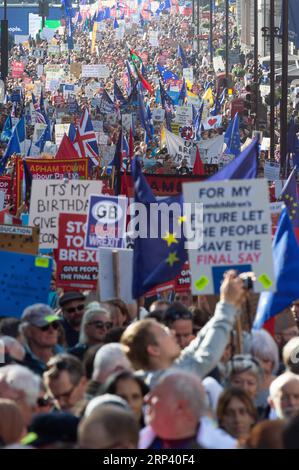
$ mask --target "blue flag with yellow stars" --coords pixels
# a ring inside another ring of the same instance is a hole
[[[133,281],[132,288],[133,298],[137,299],[156,286],[160,284],[174,279],[179,273],[183,265],[187,259],[187,252],[184,247],[185,243],[185,239],[183,235],[183,222],[184,224],[182,197],[181,195],[157,200],[156,199],[141,170],[141,166],[138,158],[134,158],[132,162],[132,173],[134,182],[135,196],[135,203],[142,204],[141,209],[136,208],[137,217],[131,216],[131,227],[135,228],[133,264]]]
[[[231,154],[235,156],[239,156],[241,149],[241,145],[239,127],[239,118],[238,113],[236,113],[233,119],[230,123],[228,128],[225,134],[224,141],[226,145],[225,153],[227,154]]]
[[[292,224],[297,240],[299,240],[299,203],[297,191],[297,186],[296,175],[298,170],[295,166],[290,175],[283,188],[281,193],[280,198],[286,206],[290,220]]]

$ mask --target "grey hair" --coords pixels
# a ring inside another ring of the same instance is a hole
[[[39,395],[41,378],[35,374],[26,367],[19,365],[8,365],[0,368],[0,381],[3,380],[13,389],[18,391],[22,391],[25,393],[26,401],[29,406],[35,406]]]
[[[93,372],[92,379],[102,383],[113,373],[120,369],[125,370],[132,370],[132,366],[124,351],[122,346],[118,343],[110,343],[102,346],[97,352],[95,356],[93,367]]]
[[[299,336],[291,338],[288,342],[287,342],[283,348],[282,352],[283,362],[286,368],[291,371],[295,373],[299,373]]]
[[[171,368],[159,378],[157,385],[164,384],[166,381],[169,386],[169,395],[173,395],[182,399],[186,400],[192,411],[195,417],[199,419],[202,416],[207,414],[209,407],[209,400],[202,383],[201,379],[196,375],[178,368]]]
[[[97,302],[92,302],[87,306],[84,314],[82,318],[80,330],[79,341],[80,343],[85,344],[89,341],[88,340],[85,329],[86,326],[94,317],[95,316],[99,314],[104,314],[111,318],[111,316],[110,312],[99,303]]]
[[[15,359],[22,361],[23,360],[26,353],[25,349],[19,341],[14,338],[13,337],[4,335],[5,336],[0,336],[0,343],[2,342],[7,350],[10,356]]]
[[[252,335],[250,353],[258,359],[269,360],[273,363],[273,367],[272,371],[275,375],[279,367],[279,352],[278,347],[276,343],[270,334],[266,330],[260,329],[262,330],[253,330]]]
[[[250,355],[246,354],[242,355],[239,355],[235,355],[227,364],[227,372],[226,379],[228,384],[229,384],[233,376],[245,372],[249,372],[254,375],[255,375],[257,379],[259,384],[263,381],[263,371],[257,360]]]
[[[269,394],[270,398],[275,399],[275,398],[280,390],[288,383],[294,381],[299,381],[299,376],[289,371],[287,371],[277,377],[270,385],[269,390]]]

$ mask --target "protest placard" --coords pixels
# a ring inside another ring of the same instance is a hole
[[[254,292],[275,291],[275,280],[272,257],[271,234],[271,223],[269,205],[268,185],[266,179],[253,180],[216,181],[196,183],[183,183],[184,203],[192,203],[186,221],[188,244],[188,251],[192,282],[192,293],[197,295],[218,293],[224,272],[231,268],[241,272],[254,272],[256,276],[254,287]],[[199,207],[202,202],[203,207]]]
[[[218,116],[209,117],[208,119],[203,122],[204,131],[205,130],[214,129],[220,127],[222,122],[222,115],[218,115]]]
[[[280,179],[280,164],[276,162],[271,162],[265,161],[264,166],[264,177],[268,179],[270,181],[276,181]]]
[[[158,38],[159,32],[157,31],[149,31],[148,35],[149,37],[149,44],[154,47],[159,47],[159,42]]]
[[[54,252],[57,266],[56,283],[57,286],[65,289],[87,289],[96,290],[98,277],[98,264],[96,251],[92,250],[85,250],[84,243],[87,214],[79,214],[59,213],[58,249]]]
[[[52,269],[52,259],[47,257],[41,257],[28,254],[0,251],[1,260],[0,267],[0,279],[1,289],[3,293],[1,297],[1,308],[6,316],[19,317],[22,315],[24,309],[30,305],[38,303],[43,303],[47,305],[50,288],[50,284]]]
[[[223,147],[224,141],[224,137],[223,135],[219,135],[214,138],[205,140],[202,140],[198,142],[198,146],[200,153],[202,161],[206,163],[212,164],[216,164],[219,162]]]
[[[159,122],[163,122],[164,120],[165,114],[165,110],[162,108],[154,108],[152,112],[152,115],[153,121]]]
[[[70,75],[75,77],[75,78],[79,79],[81,75],[81,67],[82,69],[81,63],[76,62],[72,62],[70,65]]]
[[[99,284],[100,300],[105,301],[117,297],[121,298],[125,302],[129,304],[133,302],[132,293],[133,254],[133,250],[129,249],[120,249],[114,250],[107,248],[99,248]]]
[[[215,73],[218,73],[219,71],[223,71],[225,70],[225,66],[223,60],[221,56],[217,56],[213,58],[213,65]]]
[[[184,77],[186,81],[191,82],[189,83],[193,84],[193,79],[194,81],[193,74],[193,67],[188,67],[190,68],[183,68],[183,77]]]
[[[65,212],[72,213],[86,214],[90,194],[101,194],[102,186],[102,182],[89,180],[41,180],[33,179],[32,184],[29,220],[29,226],[40,227],[40,248],[57,248],[58,244],[58,219],[59,213]]]
[[[37,255],[39,246],[39,229],[35,227],[18,226],[14,225],[2,224],[0,226],[0,250],[7,251],[11,251],[20,253],[24,253]]]
[[[4,206],[5,206],[12,202],[12,185],[11,178],[8,176],[0,176],[0,191],[5,193]]]
[[[176,107],[176,111],[175,122],[176,122],[182,125],[187,125],[192,123],[192,106],[178,106]]]
[[[83,78],[102,78],[107,79],[110,75],[110,69],[104,64],[94,64],[90,65],[82,65],[82,72],[81,74]]]
[[[120,196],[116,197],[110,196],[103,196],[91,195],[89,201],[89,206],[85,242],[84,246],[88,249],[96,250],[100,247],[115,248],[120,248],[124,247],[126,222],[127,202],[127,198]]]
[[[196,151],[196,144],[191,140],[186,140],[181,138],[166,130],[166,144],[168,152],[171,156],[173,162],[177,165],[181,164],[183,160],[186,160],[188,166],[191,167],[194,163]]]
[[[20,78],[22,77],[24,73],[25,65],[23,62],[13,61],[11,64],[11,73],[13,78]]]
[[[59,146],[64,135],[65,134],[67,134],[68,135],[70,124],[55,124],[55,142],[57,146]],[[66,156],[67,158],[67,155]]]
[[[41,27],[42,18],[37,14],[33,13],[29,13],[28,18],[28,23],[29,35],[33,38],[35,39],[36,38],[36,34],[40,31]]]

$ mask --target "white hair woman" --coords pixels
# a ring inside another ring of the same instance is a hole
[[[90,346],[102,344],[106,334],[113,326],[110,312],[106,309],[98,302],[94,301],[87,305],[81,323],[79,342],[75,347],[70,349],[68,352],[76,356],[82,360],[86,351]]]
[[[255,404],[258,406],[266,406],[269,393],[269,389],[270,385],[275,378],[279,367],[279,352],[278,347],[275,341],[267,331],[262,329],[262,330],[253,331],[251,335],[251,343],[250,352],[253,357],[258,360],[263,371],[263,378]]]

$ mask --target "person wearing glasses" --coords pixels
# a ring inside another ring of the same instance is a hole
[[[44,373],[43,377],[48,395],[53,399],[56,408],[65,412],[75,413],[77,405],[79,407],[84,398],[87,382],[82,363],[75,357],[66,353],[62,353],[50,359],[47,365],[47,369]]]
[[[85,305],[85,296],[81,292],[71,291],[66,293],[60,298],[59,302],[62,312],[62,325],[64,329],[66,342],[68,347],[72,347],[76,345],[79,341],[79,336],[82,318],[84,313]]]
[[[81,360],[83,360],[85,353],[91,346],[103,344],[103,341],[106,334],[113,326],[110,312],[101,306],[99,302],[94,301],[89,304],[86,309],[82,319],[80,331],[79,342],[75,347],[69,349],[69,353],[74,355]]]
[[[175,332],[175,336],[177,341],[179,345],[182,350],[191,343],[190,342],[195,338],[193,331],[193,316],[191,312],[183,305],[177,302],[175,302],[167,309],[164,315],[164,322],[169,328]]]
[[[22,315],[20,328],[25,340],[25,349],[26,353],[23,361],[25,366],[26,366],[38,375],[42,375],[46,369],[46,365],[51,357],[63,351],[63,348],[58,343],[58,338],[60,323],[60,319],[49,306],[42,304],[33,304],[25,309]]]

